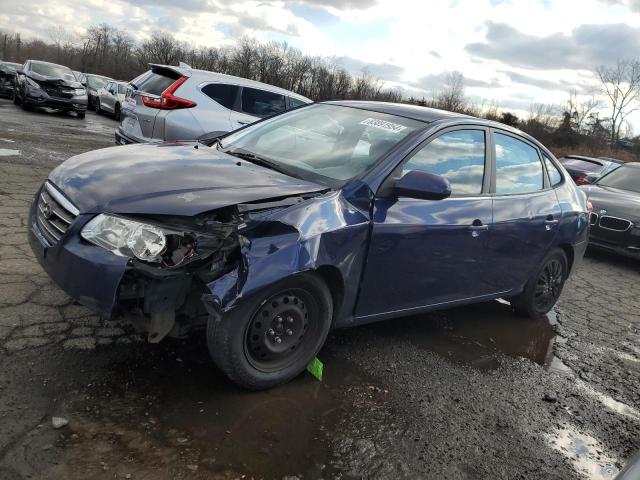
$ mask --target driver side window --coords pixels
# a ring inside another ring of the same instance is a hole
[[[460,195],[481,194],[484,176],[486,151],[484,130],[467,129],[450,131],[441,135],[428,143],[415,153],[403,166],[403,175],[412,170],[422,170],[445,177],[450,183],[453,195]]]

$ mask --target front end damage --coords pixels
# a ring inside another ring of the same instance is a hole
[[[336,294],[336,321],[353,311],[359,284],[368,232],[368,212],[347,201],[341,192],[325,191],[233,205],[192,217],[159,215],[127,216],[127,218],[160,226],[166,233],[166,247],[158,261],[148,262],[116,255],[85,240],[79,233],[96,215],[79,214],[66,234],[56,245],[47,244],[37,220],[37,201],[32,207],[30,237],[32,248],[43,267],[56,283],[78,302],[111,319],[128,321],[151,342],[157,343],[167,336],[183,338],[192,330],[204,327],[210,318],[220,318],[244,299],[273,283],[300,272],[314,270],[322,273]]]

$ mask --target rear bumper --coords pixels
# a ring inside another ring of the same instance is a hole
[[[121,131],[119,127],[115,132],[115,141],[116,145],[125,145],[129,144],[140,143],[139,142],[127,136],[123,133]]]

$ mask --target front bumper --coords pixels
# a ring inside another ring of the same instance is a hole
[[[594,247],[612,252],[618,254],[633,258],[640,258],[640,227],[632,225],[627,231],[616,231],[603,228],[598,225],[593,225],[590,232],[589,245]]]
[[[85,112],[87,109],[87,95],[82,95],[74,96],[69,98],[63,97],[55,97],[48,94],[42,89],[36,89],[28,86],[25,90],[24,99],[29,105],[59,109],[80,112]]]
[[[127,267],[128,259],[114,255],[106,250],[88,243],[80,238],[80,230],[94,215],[79,215],[58,243],[52,246],[48,245],[36,221],[36,202],[33,203],[29,216],[29,228],[28,237],[31,248],[37,260],[53,281],[75,300],[102,315],[111,316],[116,302],[119,285]]]

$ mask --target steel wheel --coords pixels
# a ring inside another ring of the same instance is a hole
[[[245,354],[250,364],[255,368],[264,372],[268,372],[280,370],[295,362],[297,358],[305,353],[305,348],[314,343],[315,339],[315,332],[318,328],[318,309],[315,299],[304,290],[295,289],[280,293],[272,297],[257,310],[248,326],[245,336]]]

